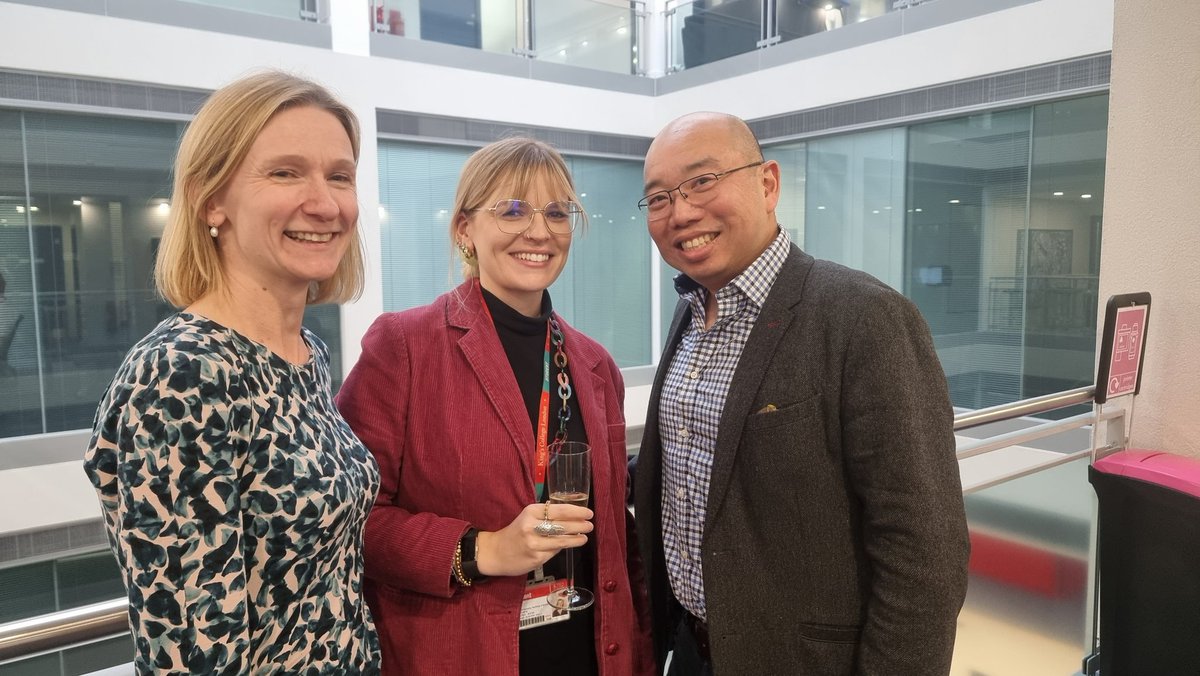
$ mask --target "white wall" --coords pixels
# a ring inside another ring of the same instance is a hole
[[[1146,290],[1154,296],[1147,336],[1142,392],[1137,401],[1130,444],[1200,458],[1200,358],[1196,347],[1200,339],[1200,216],[1200,123],[1200,3],[1171,0],[1117,0],[1113,30],[1114,34],[1100,296]]]

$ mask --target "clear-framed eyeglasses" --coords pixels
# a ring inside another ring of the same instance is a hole
[[[580,205],[572,201],[552,201],[539,210],[524,200],[510,198],[499,200],[493,207],[475,209],[491,212],[499,229],[506,234],[521,234],[530,227],[536,214],[541,213],[547,228],[551,233],[563,235],[572,233],[582,219],[583,211]]]
[[[739,171],[764,164],[764,159],[739,167],[719,172],[703,174],[687,179],[674,188],[651,193],[645,196],[639,201],[638,206],[647,216],[650,221],[665,218],[674,200],[670,193],[676,192],[689,203],[698,206],[705,203],[714,197],[716,193],[712,192],[722,178]]]

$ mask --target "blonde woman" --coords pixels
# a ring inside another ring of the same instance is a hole
[[[332,405],[327,346],[300,325],[306,303],[346,301],[360,292],[363,276],[355,179],[360,137],[355,115],[320,85],[284,73],[268,72],[237,81],[213,94],[186,130],[176,162],[171,221],[165,231],[154,275],[161,294],[182,311],[164,321],[130,351],[99,407],[84,466],[100,497],[109,536],[127,585],[137,673],[295,673],[377,674],[379,646],[362,592],[361,532],[378,486],[378,466]]]
[[[464,264],[467,281],[427,306],[381,316],[364,337],[362,355],[338,395],[338,406],[381,465],[381,491],[365,531],[367,594],[381,634],[384,672],[390,675],[446,674],[619,676],[651,674],[653,668],[639,564],[630,558],[625,506],[626,462],[622,375],[606,350],[557,316],[547,290],[564,268],[576,229],[585,219],[564,160],[555,149],[533,139],[509,138],[481,148],[467,161],[460,178],[449,235]],[[592,480],[589,505],[548,504],[541,467],[551,438],[558,437],[591,445]],[[595,592],[595,605],[579,612],[555,611],[546,601],[552,585],[564,583],[564,549],[577,548],[577,584]]]

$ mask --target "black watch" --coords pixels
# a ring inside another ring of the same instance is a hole
[[[477,562],[477,543],[478,529],[472,527],[468,529],[461,539],[461,549],[462,553],[461,566],[464,577],[471,580],[479,580],[486,577],[480,574]]]

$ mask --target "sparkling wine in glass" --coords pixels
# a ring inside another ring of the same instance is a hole
[[[551,446],[547,474],[547,485],[550,503],[569,504],[586,507],[588,500],[591,481],[590,449],[588,444],[580,442],[557,442]],[[565,550],[567,586],[564,590],[550,595],[548,601],[553,607],[573,611],[585,609],[593,604],[595,596],[588,590],[574,586],[574,549]]]

